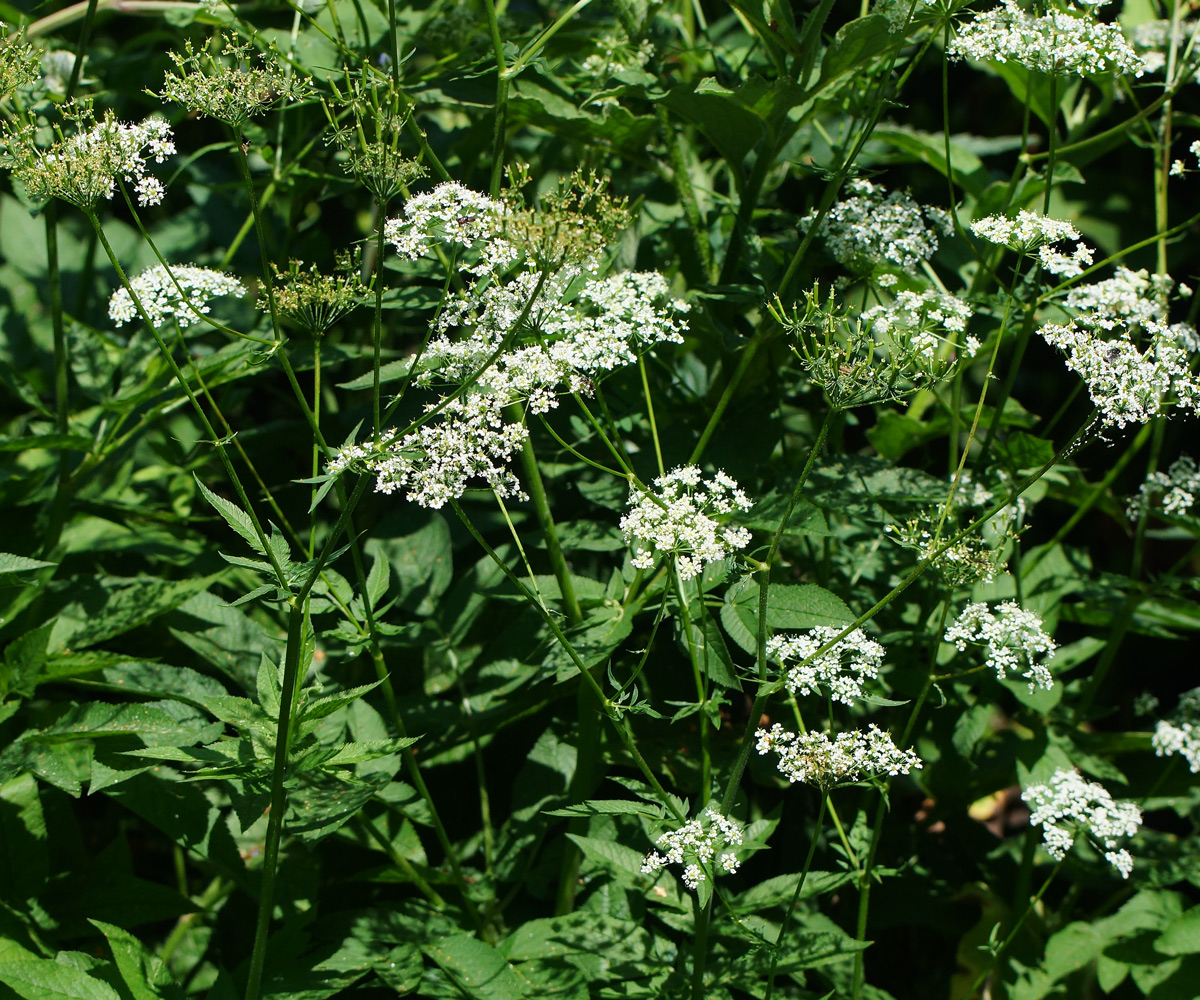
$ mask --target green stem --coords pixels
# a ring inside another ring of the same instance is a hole
[[[1064,863],[1060,861],[1056,865],[1038,891],[1029,902],[1022,914],[1009,933],[994,954],[992,959],[978,975],[964,996],[973,997],[987,978],[995,963],[1003,956],[1028,917],[1042,897]]]
[[[692,1000],[706,1000],[704,977],[706,969],[708,934],[711,921],[711,912],[716,889],[702,907],[697,896],[692,897],[694,928],[694,937],[692,971]]]
[[[240,127],[234,127],[236,155],[249,198],[259,247],[264,290],[265,289],[275,342],[282,342],[283,337],[279,320],[271,271],[269,264],[266,238],[261,209],[249,165],[247,151],[249,146]]]
[[[503,158],[506,134],[507,99],[509,83],[509,78],[506,68],[503,45],[495,4],[495,0],[485,0],[485,9],[497,67],[497,84],[493,130],[492,158],[491,175],[489,190],[490,196],[494,199],[499,196],[501,180],[503,173]]]
[[[705,678],[705,670],[697,651],[687,596],[677,570],[673,567],[671,574],[679,603],[681,623],[692,669],[700,715],[701,765],[701,780],[698,804],[702,807],[707,804],[711,795],[711,763],[708,706],[708,695]],[[701,592],[700,597],[700,608],[703,615],[703,596]]]
[[[350,514],[365,491],[368,477],[361,476],[352,499],[344,508],[334,529],[327,538],[321,554],[300,591],[290,599],[290,605],[271,786],[270,801],[254,941],[247,980],[245,1000],[257,1000],[260,989],[273,902],[273,892],[287,804],[286,782],[288,777],[290,742],[304,636],[306,598],[350,519]]]
[[[644,358],[639,355],[638,362],[644,394],[647,407],[647,413],[653,440],[657,464],[660,475],[665,474],[665,470],[659,436]]]
[[[800,897],[806,878],[811,866],[820,834],[828,799],[827,793],[822,789],[818,814],[804,865],[799,875],[795,891],[787,909],[773,951],[768,976],[765,1000],[771,1000],[773,993],[777,966],[782,950],[784,940],[795,908]]]
[[[387,205],[381,202],[378,206],[377,231],[377,250],[374,274],[375,307],[373,326],[373,359],[372,408],[374,440],[377,447],[382,428],[380,402],[380,379],[382,328],[383,288],[384,232]],[[389,0],[389,8],[394,4],[394,0]]]
[[[69,434],[69,387],[68,376],[70,364],[69,351],[64,328],[57,234],[58,216],[58,201],[53,199],[45,206],[44,215],[48,270],[47,274],[49,302],[53,333],[55,413],[55,428],[59,435]],[[73,489],[70,465],[70,451],[64,448],[59,452],[58,475],[41,553],[46,557],[57,545],[66,521]]]
[[[87,211],[86,215],[94,230],[122,285],[127,291],[146,328],[150,331],[161,353],[187,397],[216,450],[243,507],[250,519],[262,552],[269,561],[281,589],[289,589],[284,572],[267,541],[266,535],[232,463],[222,440],[217,434],[169,349],[146,312],[136,291],[133,287],[106,237],[94,211]]]

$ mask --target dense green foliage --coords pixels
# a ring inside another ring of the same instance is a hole
[[[1132,1],[1117,15],[1135,46],[1077,72],[1061,39],[1031,68],[963,48],[972,10],[957,4],[682,0],[551,3],[361,0],[244,3],[95,0],[54,11],[0,5],[4,176],[0,236],[0,1000],[381,996],[516,998],[1196,997],[1200,975],[1200,743],[1177,696],[1195,686],[1200,478],[1181,456],[1197,424],[1195,279],[1194,25],[1183,6]],[[1082,830],[1065,858],[1029,819],[1042,787],[1075,769],[1144,816],[1111,840]],[[840,771],[802,755],[780,774],[770,725],[835,736],[876,726],[921,763]],[[995,240],[971,222],[1024,210],[1072,224],[1071,240]],[[690,889],[660,838],[696,818],[718,856],[683,845]],[[1000,631],[1029,615],[988,652],[967,617],[974,602]],[[416,217],[446,180],[467,190]],[[443,470],[480,446],[463,482]],[[1093,29],[1114,14],[1061,8]],[[711,522],[678,510],[706,496]]]

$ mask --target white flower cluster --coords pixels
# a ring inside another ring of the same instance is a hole
[[[630,512],[621,518],[620,527],[627,541],[634,546],[633,566],[645,570],[652,569],[660,553],[673,557],[680,580],[688,580],[700,574],[706,564],[724,559],[749,544],[752,535],[748,529],[722,523],[719,518],[737,511],[747,511],[754,505],[732,478],[720,470],[706,481],[697,466],[681,466],[655,479],[653,493],[630,493]]]
[[[1117,838],[1133,836],[1142,822],[1141,812],[1135,803],[1127,801],[1116,802],[1101,784],[1086,781],[1078,771],[1058,768],[1048,783],[1031,786],[1023,792],[1022,798],[1032,809],[1030,825],[1043,826],[1043,837],[1048,853],[1056,860],[1062,860],[1080,833],[1084,833],[1105,850],[1104,857],[1127,879],[1133,867],[1133,859],[1126,849],[1117,850]]]
[[[885,188],[864,179],[856,179],[848,183],[851,196],[837,203],[826,216],[820,230],[830,251],[839,262],[857,271],[868,272],[879,266],[910,270],[932,257],[938,247],[937,229],[947,236],[953,233],[953,224],[947,212],[937,208],[918,205],[907,192],[894,191],[888,194]],[[801,221],[802,226],[811,226],[816,214],[811,214]]]
[[[802,634],[776,635],[767,640],[766,651],[786,668],[790,661],[801,661],[789,669],[785,682],[788,690],[803,695],[813,694],[823,686],[827,687],[833,700],[849,705],[863,694],[862,685],[865,680],[876,679],[884,658],[884,647],[869,638],[862,629],[856,629],[819,656],[815,655],[819,649],[842,632],[841,627],[817,626]]]
[[[424,353],[415,384],[427,388],[437,382],[468,387],[447,405],[433,404],[427,410],[439,409],[429,422],[407,434],[390,433],[381,442],[345,448],[330,466],[335,473],[353,465],[378,472],[377,491],[390,493],[404,486],[408,499],[434,509],[461,495],[472,478],[482,478],[501,496],[525,497],[506,464],[529,436],[522,422],[505,422],[504,407],[522,403],[527,412],[544,413],[557,406],[559,393],[590,393],[594,377],[635,361],[641,351],[663,341],[682,343],[687,303],[670,298],[666,281],[657,273],[625,273],[595,280],[596,252],[609,229],[620,221],[621,211],[604,202],[600,181],[592,180],[574,194],[560,192],[545,213],[522,211],[451,182],[407,200],[403,216],[385,223],[385,237],[402,257],[415,260],[436,245],[448,244],[456,251],[470,251],[461,267],[479,280],[450,297],[435,322],[435,335]],[[600,205],[599,215],[586,218],[571,208]],[[540,271],[538,263],[553,259],[554,268]]]
[[[387,220],[384,229],[384,239],[393,245],[400,256],[412,260],[422,257],[434,244],[449,243],[467,250],[479,250],[479,259],[462,265],[468,272],[479,276],[502,271],[518,259],[517,247],[500,235],[508,208],[504,203],[468,189],[456,182],[444,182],[429,192],[415,195],[405,202],[403,216]]]
[[[685,865],[681,878],[689,888],[695,890],[701,882],[706,880],[706,873],[715,856],[722,873],[734,874],[740,866],[740,861],[735,851],[724,851],[717,856],[722,847],[737,847],[743,843],[742,830],[737,823],[726,818],[710,806],[706,808],[704,817],[691,820],[680,829],[664,833],[656,842],[656,846],[666,852],[651,851],[646,857],[641,869],[643,874],[655,875],[661,869],[671,864]]]
[[[194,266],[165,267],[156,264],[132,278],[129,283],[152,325],[158,329],[174,316],[181,324],[197,321],[197,314],[209,314],[211,300],[226,295],[243,296],[246,288],[236,279],[220,271]],[[108,315],[117,326],[136,320],[138,313],[128,289],[120,287],[111,294]]]
[[[1071,289],[1063,304],[1075,316],[1068,324],[1049,324],[1040,331],[1044,339],[1066,352],[1068,366],[1083,377],[1105,424],[1118,427],[1146,420],[1162,411],[1168,394],[1182,407],[1200,408],[1200,383],[1192,373],[1190,354],[1200,347],[1193,328],[1167,322],[1168,301],[1173,293],[1186,298],[1192,291],[1167,276],[1118,268],[1114,277]],[[1144,351],[1135,346],[1135,338],[1145,343]]]
[[[1038,258],[1041,265],[1049,273],[1062,277],[1071,278],[1080,276],[1086,268],[1091,266],[1094,260],[1094,249],[1078,241],[1070,255],[1062,254],[1049,245],[1044,245],[1038,249]]]
[[[1159,720],[1151,742],[1157,756],[1169,756],[1180,753],[1187,762],[1192,773],[1200,773],[1200,687],[1181,694],[1174,717],[1169,720]]]
[[[1166,396],[1174,395],[1179,406],[1200,408],[1200,385],[1191,369],[1189,351],[1168,336],[1154,337],[1144,353],[1125,337],[1105,341],[1077,323],[1067,325],[1049,324],[1039,331],[1044,340],[1066,353],[1066,365],[1081,376],[1087,384],[1090,397],[1105,425],[1124,428],[1127,424],[1145,422],[1163,411]]]
[[[689,309],[684,301],[671,299],[665,279],[656,272],[627,272],[585,284],[572,301],[570,289],[580,271],[569,267],[544,280],[541,292],[529,313],[527,323],[538,331],[538,344],[503,353],[479,378],[480,388],[509,401],[525,400],[533,412],[543,413],[557,406],[557,391],[587,392],[591,378],[635,362],[640,352],[662,342],[682,343],[686,323],[678,317]],[[425,354],[425,370],[416,381],[427,386],[437,379],[460,382],[477,372],[499,347],[521,317],[542,279],[534,271],[525,271],[508,283],[474,287],[454,295],[439,317],[436,328],[443,332],[432,340]],[[455,328],[470,328],[470,336],[455,340],[446,332]]]
[[[1172,21],[1164,19],[1143,22],[1134,26],[1129,32],[1130,40],[1143,61],[1143,65],[1145,73],[1156,73],[1166,68],[1172,35]],[[1180,21],[1178,25],[1179,29],[1179,42],[1181,50],[1188,51],[1187,41],[1196,32],[1197,22]],[[1195,50],[1190,50],[1192,62],[1196,57]]]
[[[940,346],[947,342],[957,344],[957,338],[947,338],[945,334],[962,334],[973,313],[971,307],[959,297],[933,289],[919,291],[900,291],[891,302],[873,307],[861,313],[860,320],[874,336],[889,336],[911,343],[912,347],[928,359],[934,359]],[[972,358],[980,345],[975,337],[966,337],[962,353]]]
[[[170,125],[161,118],[151,117],[139,124],[119,122],[111,113],[85,131],[81,131],[42,151],[22,137],[9,144],[18,162],[13,171],[24,181],[31,196],[39,200],[57,197],[88,210],[101,198],[112,200],[118,175],[133,186],[138,203],[143,206],[158,205],[165,194],[162,182],[147,172],[150,158],[159,164],[176,151]]]
[[[1078,11],[1050,10],[1043,16],[1035,16],[1021,9],[1014,0],[1004,0],[1000,6],[977,15],[971,22],[960,26],[959,32],[946,49],[950,58],[1013,63],[1045,73],[1083,75],[1117,72],[1141,76],[1146,69],[1142,59],[1137,55],[1116,24],[1099,22],[1092,15]]]
[[[1029,252],[1038,247],[1068,239],[1080,240],[1080,235],[1071,223],[1050,218],[1035,212],[1020,210],[1015,218],[997,215],[985,217],[971,222],[970,227],[975,235],[992,243],[1018,251]]]
[[[598,51],[587,57],[580,66],[582,73],[593,78],[597,84],[604,84],[613,76],[629,70],[643,70],[654,54],[654,44],[647,38],[634,46],[626,35],[621,33],[602,36],[597,42]]]
[[[792,733],[775,723],[770,730],[759,729],[756,733],[758,754],[764,755],[771,751],[779,754],[778,769],[791,782],[808,782],[827,789],[841,783],[854,782],[880,775],[908,774],[912,769],[921,769],[922,762],[913,750],[899,750],[889,734],[872,724],[868,730],[840,733],[831,740],[828,734],[818,732]]]
[[[1130,517],[1135,518],[1148,508],[1153,499],[1160,494],[1162,498],[1161,508],[1164,513],[1174,515],[1186,515],[1196,502],[1196,497],[1200,492],[1200,470],[1193,459],[1185,455],[1178,459],[1169,466],[1167,472],[1156,472],[1149,475],[1137,494],[1130,502],[1127,509]]]
[[[393,430],[382,436],[377,450],[371,444],[344,447],[330,463],[330,471],[336,474],[358,463],[377,473],[376,491],[387,494],[408,486],[407,499],[428,508],[439,509],[450,500],[460,497],[472,478],[482,478],[499,496],[528,499],[507,464],[524,443],[529,433],[522,422],[504,422],[501,402],[491,394],[469,391],[445,404],[434,420],[399,439]]]
[[[1001,601],[994,614],[985,603],[970,603],[945,633],[944,642],[953,643],[960,652],[970,643],[987,645],[988,651],[986,665],[995,669],[999,678],[1004,679],[1009,671],[1019,672],[1028,682],[1030,692],[1039,687],[1049,690],[1055,681],[1047,668],[1037,657],[1052,658],[1056,643],[1042,630],[1042,620],[1034,613],[1023,610],[1015,601]]]

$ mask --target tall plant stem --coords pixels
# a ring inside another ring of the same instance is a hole
[[[753,735],[771,693],[767,681],[766,642],[768,596],[771,566],[779,550],[786,527],[827,437],[836,412],[831,406],[826,413],[802,471],[772,540],[771,545],[759,571],[758,619],[756,633],[756,661],[758,676],[758,688],[747,724],[739,754],[729,778],[722,801],[720,811],[727,816],[731,809],[753,745]]]
[[[266,294],[273,333],[277,343],[283,340],[274,292],[274,285],[269,264],[266,239],[261,210],[252,176],[250,172],[247,151],[249,146],[240,128],[233,128],[237,150],[236,155],[249,198],[259,247],[263,284]]]
[[[773,993],[777,966],[793,913],[799,899],[814,857],[828,801],[828,793],[822,790],[820,798],[820,806],[804,864],[798,878],[796,888],[787,909],[774,946],[768,976],[765,1000],[771,1000]]]
[[[44,215],[48,270],[47,274],[49,302],[53,336],[54,364],[55,428],[59,435],[66,436],[69,432],[69,388],[68,377],[70,361],[64,325],[57,236],[58,214],[58,202],[53,199],[45,206]],[[63,447],[59,456],[57,480],[41,551],[44,558],[56,547],[67,518],[73,487],[71,478],[70,451]]]
[[[496,8],[494,0],[484,0],[486,14],[497,67],[497,84],[494,115],[491,171],[489,190],[490,196],[494,199],[498,197],[503,170],[504,149],[506,136],[507,100],[509,80]]]
[[[996,950],[991,960],[978,975],[965,995],[969,997],[973,997],[985,981],[995,965],[1004,955],[1027,918],[1036,906],[1064,863],[1060,860],[1035,894],[1031,899],[1019,918],[1001,944]]]
[[[693,957],[692,968],[692,1000],[706,1000],[704,977],[706,967],[708,936],[712,908],[715,895],[715,890],[705,905],[701,905],[697,896],[692,896],[694,927]]]
[[[680,607],[680,617],[693,674],[699,711],[699,723],[701,750],[701,779],[698,804],[702,807],[708,804],[711,793],[712,773],[708,708],[708,694],[706,682],[706,666],[698,652],[689,609],[689,600],[677,570],[673,569],[671,573]],[[703,594],[700,590],[700,578],[696,578],[700,612],[704,613]],[[701,623],[700,635],[707,654],[706,631]]]
[[[378,447],[382,427],[380,401],[380,379],[382,328],[383,286],[384,231],[387,205],[381,201],[378,205],[377,230],[377,247],[374,274],[374,298],[373,337],[372,411],[374,440]],[[389,0],[389,8],[394,4],[394,0]]]
[[[886,798],[881,794],[876,810],[871,838],[859,876],[859,893],[856,929],[856,941],[863,942],[866,934],[871,884],[871,873],[882,834],[887,805]],[[936,660],[950,607],[950,600],[948,596],[943,602],[940,618],[931,647],[925,679],[920,692],[914,703],[897,746],[907,746],[933,684],[936,667]],[[862,950],[855,952],[853,972],[853,995],[856,1000],[861,994],[864,982],[864,970]]]
[[[127,290],[136,309],[145,326],[151,333],[161,353],[184,392],[214,447],[246,513],[249,517],[260,547],[268,560],[280,586],[287,589],[286,577],[267,541],[266,535],[225,447],[223,440],[218,436],[171,352],[147,314],[136,291],[131,285],[127,276],[109,242],[93,210],[86,214],[123,287]]]
[[[464,526],[493,562],[539,614],[556,640],[580,672],[581,678],[592,689],[603,712],[609,720],[632,761],[654,790],[659,800],[680,823],[686,820],[638,749],[629,731],[627,718],[619,714],[616,707],[605,695],[599,683],[587,667],[551,613],[542,608],[536,597],[512,571],[507,564],[481,534],[456,500],[450,500],[450,504]]]
[[[248,1000],[257,1000],[260,989],[273,903],[273,891],[287,805],[286,781],[288,776],[290,743],[304,634],[306,600],[334,546],[349,523],[351,513],[365,491],[368,477],[361,476],[350,500],[344,507],[334,529],[327,538],[321,553],[299,592],[290,598],[287,633],[269,806],[255,935],[244,997]]]

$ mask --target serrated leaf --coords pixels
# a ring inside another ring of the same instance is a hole
[[[1194,906],[1165,928],[1154,942],[1155,949],[1163,954],[1174,956],[1200,953],[1200,906]]]
[[[171,977],[160,959],[148,950],[140,941],[127,931],[113,925],[94,919],[88,920],[106,936],[118,970],[134,1000],[161,1000],[162,988],[172,985]]]
[[[28,961],[0,963],[0,981],[25,1000],[120,1000],[119,994],[108,984],[71,965],[45,959],[36,959]]]
[[[620,843],[568,833],[567,837],[579,847],[584,856],[605,866],[640,876],[645,855]]]
[[[0,553],[0,577],[25,572],[48,568],[58,565],[57,563],[34,559],[8,553]]]
[[[198,476],[194,476],[196,483],[205,499],[244,540],[259,554],[267,555],[252,520],[248,514],[235,504],[220,497],[206,487]]]
[[[664,815],[663,807],[630,800],[589,800],[557,809],[543,811],[544,815],[559,817],[586,817],[596,815],[637,815],[657,819]]]

